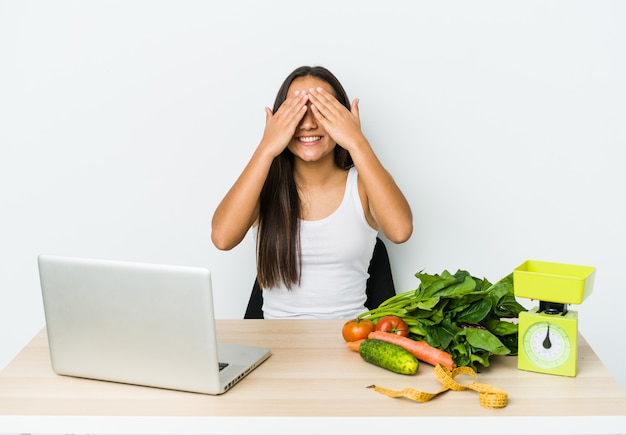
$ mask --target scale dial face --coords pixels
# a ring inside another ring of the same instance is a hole
[[[572,350],[570,339],[565,330],[555,323],[545,321],[532,324],[527,330],[523,339],[523,344],[525,353],[531,362],[541,369],[553,369],[561,366],[568,360],[571,354]]]

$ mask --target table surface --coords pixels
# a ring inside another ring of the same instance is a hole
[[[443,385],[435,378],[432,366],[422,363],[416,376],[399,375],[367,363],[355,352],[348,349],[341,336],[342,320],[218,320],[218,337],[221,341],[266,346],[272,348],[272,356],[231,390],[220,396],[213,396],[54,375],[50,365],[47,338],[44,328],[0,374],[0,432],[52,432],[125,433],[136,432],[167,433],[171,432],[202,433],[379,433],[415,433],[420,426],[420,433],[457,433],[461,426],[465,433],[595,433],[626,433],[626,395],[582,336],[579,340],[577,377],[554,376],[517,370],[517,357],[492,357],[492,366],[479,370],[477,382],[491,385],[508,393],[508,405],[500,410],[481,407],[476,391],[447,391],[429,402],[419,403],[403,398],[390,398],[365,387],[373,384],[396,390],[412,387],[422,391],[436,393]],[[473,382],[470,376],[463,376],[456,379],[461,384]]]

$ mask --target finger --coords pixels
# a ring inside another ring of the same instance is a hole
[[[351,113],[358,118],[359,118],[359,99],[354,99],[351,106]]]
[[[294,129],[301,122],[305,115],[308,109],[306,104],[304,104],[295,112],[294,113],[291,119]]]
[[[336,98],[321,88],[320,88],[310,90],[310,98],[315,104],[320,112],[326,117],[335,116],[343,107]]]
[[[291,119],[295,117],[301,119],[306,111],[306,104],[309,97],[304,93],[300,93],[296,92],[293,96],[288,96],[286,100],[281,104],[277,113],[279,112],[287,118],[285,119]]]
[[[273,116],[273,112],[272,111],[269,107],[265,107],[266,120],[266,124],[270,121]]]
[[[319,121],[324,125],[325,125],[327,120],[323,113],[322,114],[318,108],[317,104],[313,103],[312,102],[310,107],[314,116]]]

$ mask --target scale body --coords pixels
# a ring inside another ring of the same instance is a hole
[[[564,314],[547,314],[536,307],[527,312],[519,313],[519,335],[518,368],[524,370],[543,373],[567,376],[575,376],[577,371],[578,312],[569,310]]]
[[[513,271],[515,296],[539,301],[539,306],[519,314],[518,331],[518,369],[547,374],[575,377],[577,373],[578,345],[578,312],[568,309],[568,304],[580,304],[591,292],[596,269],[592,267],[528,260]]]

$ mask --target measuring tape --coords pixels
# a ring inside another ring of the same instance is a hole
[[[417,402],[426,402],[431,400],[440,394],[449,390],[458,391],[463,391],[469,389],[478,392],[479,401],[482,407],[495,409],[507,406],[508,397],[507,393],[489,385],[476,382],[477,378],[476,372],[470,367],[466,366],[462,367],[458,367],[450,371],[440,364],[434,367],[434,373],[436,377],[443,385],[442,389],[435,393],[429,393],[420,391],[413,388],[407,388],[397,391],[374,385],[366,387],[392,398],[404,397]],[[455,377],[459,375],[471,375],[475,381],[470,384],[462,385],[455,381]]]

